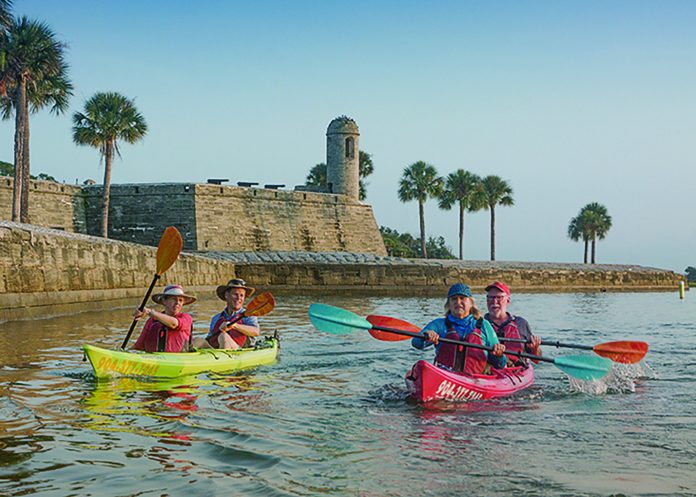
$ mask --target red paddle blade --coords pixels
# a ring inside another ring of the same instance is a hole
[[[275,300],[273,296],[270,292],[263,292],[252,299],[247,306],[244,314],[247,316],[261,316],[269,313],[275,308]]]
[[[183,241],[180,233],[175,227],[171,226],[166,228],[160,240],[156,256],[157,264],[156,274],[161,276],[165,271],[171,267],[176,260],[182,249],[183,245]]]
[[[366,319],[374,326],[378,326],[416,333],[421,332],[420,328],[408,322],[396,318],[384,316],[372,315],[368,315]],[[384,341],[400,341],[410,339],[411,337],[373,329],[367,330],[376,339]]]
[[[617,341],[599,344],[594,346],[593,351],[599,355],[610,359],[615,362],[623,363],[627,364],[640,362],[648,351],[648,343],[639,341]]]

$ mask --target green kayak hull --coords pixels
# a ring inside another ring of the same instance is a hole
[[[87,344],[83,346],[85,354],[92,365],[96,378],[106,378],[114,376],[144,376],[158,378],[174,378],[184,376],[194,375],[205,372],[227,372],[249,368],[274,362],[277,358],[279,351],[279,342],[277,338],[268,338],[259,342],[255,348],[237,350],[203,349],[194,352],[178,353],[167,353],[163,352],[149,353],[106,349]]]

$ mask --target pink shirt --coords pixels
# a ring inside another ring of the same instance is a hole
[[[166,352],[181,352],[186,344],[188,343],[192,327],[192,316],[187,313],[181,313],[174,316],[178,321],[178,326],[173,329],[167,329]],[[144,350],[148,352],[156,352],[158,340],[159,331],[166,326],[151,317],[146,323],[142,331],[133,348],[137,350]]]

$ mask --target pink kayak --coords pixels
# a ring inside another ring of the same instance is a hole
[[[473,375],[452,372],[420,359],[406,375],[406,383],[413,396],[420,402],[426,402],[441,399],[457,401],[465,401],[486,399],[507,396],[532,385],[534,381],[534,372],[533,367],[516,367],[500,369],[493,369],[491,375]]]

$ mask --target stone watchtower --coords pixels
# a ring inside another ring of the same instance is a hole
[[[327,189],[330,193],[346,195],[355,201],[359,200],[359,129],[354,120],[346,116],[340,116],[331,121],[327,129],[327,172]]]

